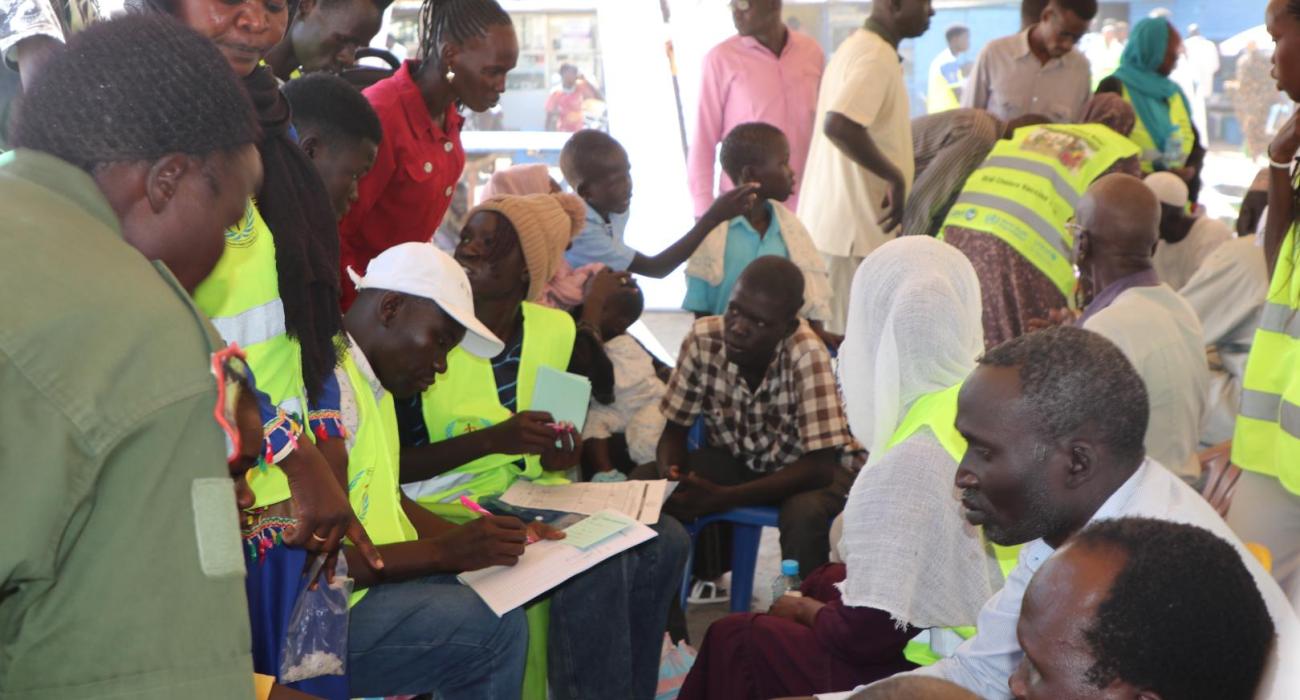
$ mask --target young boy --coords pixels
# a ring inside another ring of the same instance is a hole
[[[326,186],[338,218],[342,219],[358,196],[358,182],[373,166],[382,136],[382,128],[377,115],[365,97],[342,78],[324,73],[315,73],[290,81],[282,89],[291,106],[294,127],[298,133],[299,145],[312,161]]]
[[[657,444],[667,421],[658,408],[667,386],[656,374],[652,358],[636,339],[625,332],[640,317],[644,307],[644,298],[640,289],[634,285],[622,289],[605,302],[600,328],[601,336],[605,339],[604,350],[613,367],[614,381],[614,402],[608,406],[592,401],[584,429],[584,462],[593,472],[592,481],[618,481],[633,467],[654,462]],[[622,433],[625,444],[613,438]]]
[[[690,231],[656,255],[648,256],[626,245],[623,239],[632,195],[631,167],[627,153],[615,139],[601,131],[583,130],[574,134],[562,149],[560,167],[568,184],[588,205],[586,224],[573,241],[565,257],[574,269],[590,263],[602,263],[616,271],[625,271],[656,278],[666,277],[690,256],[713,228],[751,209],[756,201],[757,184],[745,183],[720,196]]]
[[[829,317],[829,282],[825,264],[807,230],[793,213],[781,204],[794,190],[794,175],[789,163],[790,148],[786,136],[777,128],[766,123],[752,122],[736,126],[722,142],[720,158],[723,169],[732,181],[754,183],[758,186],[756,201],[748,211],[716,226],[691,257],[687,266],[687,291],[682,307],[700,317],[725,313],[733,287],[741,272],[755,259],[767,255],[790,259],[801,271],[805,279],[805,303],[799,314],[809,320],[813,329],[833,346],[838,344],[838,337],[825,333],[821,323]]]

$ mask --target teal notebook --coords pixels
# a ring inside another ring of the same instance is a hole
[[[547,366],[540,366],[537,373],[530,410],[548,412],[558,422],[570,422],[581,432],[585,423],[591,392],[591,385],[588,379],[579,375],[554,369]]]

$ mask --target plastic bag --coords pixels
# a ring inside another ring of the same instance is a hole
[[[696,659],[696,651],[684,641],[674,645],[669,635],[665,634],[661,652],[661,661],[658,686],[656,691],[655,700],[675,700],[687,675],[693,666]]]
[[[325,559],[321,554],[304,580],[304,589],[298,597],[288,623],[281,656],[279,681],[286,684],[326,675],[344,675],[347,656],[349,601],[353,587],[353,580],[347,576],[346,557],[338,556],[333,584],[328,585],[322,580],[314,591],[308,587],[316,580]]]

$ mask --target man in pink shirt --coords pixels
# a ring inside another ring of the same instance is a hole
[[[765,122],[782,129],[790,143],[790,164],[796,175],[796,190],[785,204],[792,212],[797,206],[798,191],[812,135],[819,84],[825,61],[821,46],[808,35],[787,28],[781,18],[782,0],[730,0],[733,21],[738,33],[710,50],[704,59],[696,133],[689,149],[688,181],[697,217],[703,214],[715,200],[715,157],[717,146],[734,127],[747,122]],[[726,192],[734,187],[723,172],[721,186],[717,191]]]

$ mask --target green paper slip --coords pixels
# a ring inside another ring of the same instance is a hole
[[[565,529],[565,538],[561,542],[582,550],[585,550],[621,532],[634,524],[634,520],[612,511],[602,511],[581,520]]]
[[[591,394],[591,384],[587,378],[542,365],[538,368],[531,403],[530,410],[548,412],[558,422],[568,422],[573,424],[580,433],[584,426]]]

